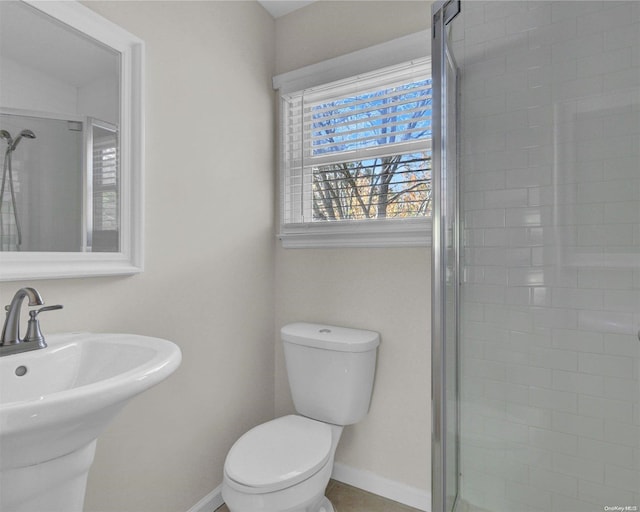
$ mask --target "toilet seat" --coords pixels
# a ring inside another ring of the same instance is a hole
[[[277,491],[294,485],[317,473],[331,459],[332,439],[331,427],[327,424],[301,416],[289,415],[268,422],[255,427],[242,436],[232,447],[227,456],[224,467],[225,475],[232,485],[241,487],[246,493],[265,493]]]

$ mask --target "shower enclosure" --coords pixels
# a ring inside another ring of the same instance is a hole
[[[64,115],[4,108],[0,108],[0,149],[5,155],[2,176],[0,180],[0,251],[53,252],[117,252],[120,246],[119,237],[120,216],[119,212],[118,129],[116,125],[91,117],[68,114]],[[17,144],[19,134],[31,140]]]
[[[433,293],[432,299],[433,395],[432,511],[555,512],[640,511],[640,205],[640,1],[458,1],[448,0],[433,4],[434,166]]]
[[[79,248],[82,242],[82,233],[80,221],[72,222],[75,212],[82,211],[82,148],[83,138],[81,129],[68,129],[68,120],[12,115],[0,110],[0,127],[5,134],[17,134],[27,129],[34,134],[34,139],[22,143],[13,152],[8,141],[4,140],[0,147],[4,151],[6,145],[5,170],[8,163],[12,163],[12,173],[3,172],[0,202],[0,251],[64,250],[68,247]]]

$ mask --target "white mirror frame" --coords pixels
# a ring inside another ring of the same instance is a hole
[[[143,271],[144,179],[144,42],[140,39],[76,1],[40,1],[22,0],[29,5],[88,36],[121,53],[120,145],[121,207],[121,251],[109,253],[73,252],[0,252],[0,281],[62,278],[135,274]]]

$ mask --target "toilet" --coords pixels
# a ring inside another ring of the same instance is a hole
[[[222,496],[230,512],[334,512],[334,508],[324,494],[332,472],[335,452],[344,427],[359,422],[368,413],[373,387],[377,348],[380,342],[379,333],[370,331],[310,323],[295,323],[282,327],[281,333],[288,377],[296,414],[284,416],[254,427],[238,439],[230,450],[225,461],[222,489]]]

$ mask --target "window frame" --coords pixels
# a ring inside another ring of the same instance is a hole
[[[430,32],[426,30],[290,72],[274,77],[273,82],[274,87],[279,93],[280,124],[278,129],[279,145],[278,173],[280,186],[278,191],[279,229],[277,236],[281,241],[284,248],[328,248],[351,247],[425,247],[431,244],[432,217],[418,217],[398,219],[372,219],[361,221],[348,221],[309,223],[284,223],[282,212],[284,203],[290,199],[286,192],[287,178],[285,170],[284,145],[282,139],[284,117],[286,113],[282,107],[283,97],[291,93],[391,67],[417,61],[430,60]]]

